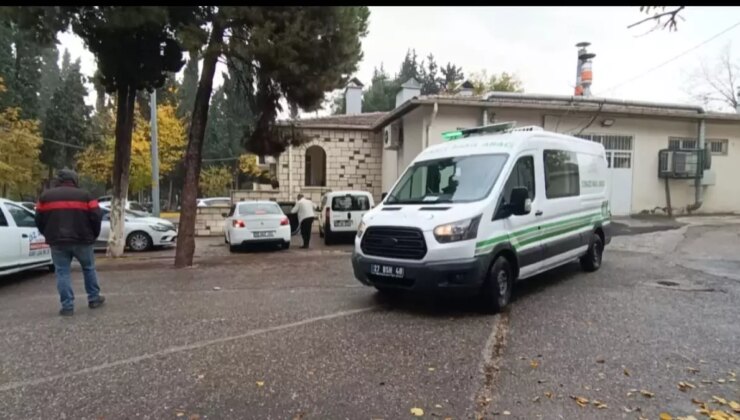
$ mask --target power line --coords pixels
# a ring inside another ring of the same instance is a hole
[[[617,88],[638,79],[655,70],[665,65],[670,63],[692,51],[710,42],[740,25],[740,21],[727,28],[704,41],[665,61],[632,78],[618,84],[608,89],[599,92],[599,96],[603,96],[603,94],[612,91]]]
[[[81,146],[64,142],[57,140],[52,139],[43,137],[37,137],[44,141],[54,143],[65,146],[82,150],[86,148],[83,146]],[[38,138],[36,137],[21,131],[15,131],[8,129],[4,127],[0,127],[4,131],[10,133],[19,134],[27,137]]]

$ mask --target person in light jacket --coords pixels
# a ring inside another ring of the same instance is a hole
[[[290,213],[296,214],[297,212],[303,241],[303,246],[300,248],[308,249],[311,235],[312,225],[315,217],[313,209],[314,205],[311,200],[305,197],[301,193],[297,197],[298,200]]]

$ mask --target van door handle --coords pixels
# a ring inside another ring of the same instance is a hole
[[[543,212],[540,210],[539,210],[535,212],[535,216],[539,216],[543,215]]]
[[[26,234],[22,234],[21,237],[24,238],[28,238],[28,235]]]

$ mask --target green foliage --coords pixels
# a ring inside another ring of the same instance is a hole
[[[500,74],[492,74],[490,77],[484,69],[482,72],[473,74],[470,79],[474,86],[474,94],[479,95],[489,91],[512,92],[523,92],[522,83],[516,75],[503,72]]]
[[[73,63],[69,63],[68,54],[64,55],[68,58],[63,61],[61,72],[63,79],[51,97],[42,126],[42,131],[45,138],[65,143],[84,147],[91,143],[93,139],[91,116],[91,107],[85,104],[85,98],[88,92],[85,86],[79,59]],[[48,166],[58,169],[74,166],[74,155],[77,150],[54,142],[47,141],[42,145],[41,161]]]
[[[40,115],[45,117],[49,101],[62,82],[61,70],[58,64],[59,52],[56,44],[50,47],[44,48],[41,55],[42,61],[40,87]]]
[[[199,57],[196,51],[191,51],[189,60],[188,60],[183,73],[183,80],[177,93],[178,103],[178,117],[185,118],[189,121],[189,117],[194,105],[198,82],[198,75],[199,77],[198,67]]]

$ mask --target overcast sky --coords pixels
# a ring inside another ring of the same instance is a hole
[[[723,48],[729,44],[734,56],[740,61],[740,42],[740,25],[654,71],[646,71],[708,40],[724,30],[740,22],[740,7],[688,7],[682,13],[686,21],[679,22],[678,32],[659,30],[646,34],[652,27],[650,22],[629,30],[628,25],[645,17],[637,7],[371,7],[369,34],[363,41],[364,57],[355,76],[368,85],[374,68],[382,63],[392,75],[397,72],[408,48],[414,48],[421,58],[432,52],[439,64],[450,62],[462,67],[466,76],[485,69],[488,73],[513,72],[522,80],[525,92],[570,95],[575,82],[577,42],[591,41],[590,51],[594,53],[592,92],[594,96],[663,102],[692,103],[686,87],[690,73],[699,66],[701,61],[713,62]],[[62,48],[68,48],[73,56],[82,57],[83,72],[91,76],[95,69],[95,59],[84,47],[80,39],[69,34],[59,36]],[[87,99],[91,105],[94,101],[94,93]],[[220,84],[222,80],[219,74],[215,83]]]

